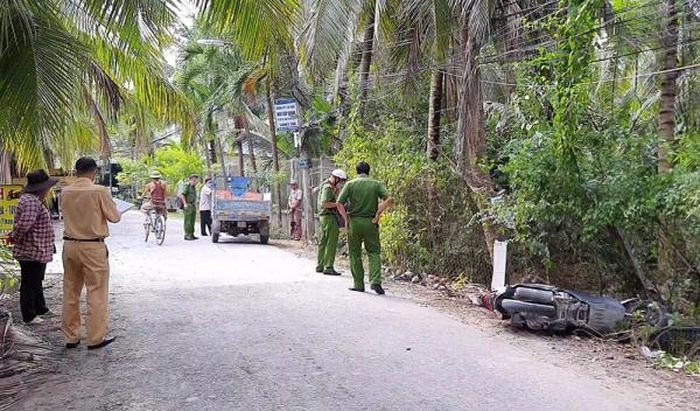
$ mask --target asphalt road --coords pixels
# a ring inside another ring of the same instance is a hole
[[[58,372],[49,383],[30,395],[18,408],[28,410],[479,410],[496,409],[519,410],[639,410],[652,408],[623,386],[612,385],[554,364],[537,360],[524,349],[488,335],[433,310],[390,295],[359,294],[346,290],[352,284],[348,274],[335,278],[314,273],[314,263],[277,248],[242,239],[213,245],[206,237],[196,242],[183,242],[180,221],[172,220],[164,246],[143,243],[139,215],[132,213],[112,228],[113,236],[109,241],[112,266],[111,289],[112,333],[119,338],[112,347],[96,352],[81,349],[62,352]]]

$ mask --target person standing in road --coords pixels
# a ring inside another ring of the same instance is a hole
[[[337,208],[349,228],[348,236],[349,254],[354,286],[349,290],[364,292],[364,271],[362,259],[362,247],[363,243],[368,255],[371,287],[376,293],[381,295],[385,293],[381,285],[381,265],[379,229],[379,222],[383,213],[393,205],[393,200],[382,183],[369,177],[370,167],[367,162],[360,162],[356,168],[358,176],[346,184],[338,198]],[[349,209],[345,208],[349,203]]]
[[[13,229],[9,235],[9,240],[13,245],[13,256],[19,263],[21,271],[20,300],[21,311],[24,322],[30,324],[36,324],[44,321],[40,317],[50,312],[46,305],[43,292],[43,282],[47,263],[51,261],[55,252],[54,231],[49,211],[45,206],[43,202],[50,190],[59,180],[49,177],[45,170],[37,170],[27,174],[27,184],[16,208]]]
[[[301,240],[302,234],[302,216],[303,194],[296,181],[290,181],[290,192],[288,202],[291,229],[290,234],[293,239],[297,241]]]
[[[211,233],[212,217],[211,213],[212,205],[212,179],[209,177],[205,177],[204,184],[200,192],[199,211],[200,209],[200,227],[202,236],[207,236],[207,228],[210,235]]]
[[[321,229],[318,252],[316,272],[328,275],[338,275],[342,274],[335,270],[334,265],[337,249],[339,233],[339,226],[337,216],[337,207],[336,202],[340,187],[347,179],[347,174],[342,169],[337,169],[332,172],[330,177],[321,186],[318,199],[318,210],[320,217],[320,225]]]
[[[74,183],[64,188],[61,194],[61,206],[64,219],[64,237],[63,262],[64,266],[62,328],[65,335],[67,348],[77,348],[80,342],[81,322],[80,297],[84,286],[87,290],[87,337],[88,349],[98,349],[108,345],[114,341],[115,337],[107,338],[108,324],[109,252],[105,244],[105,238],[109,236],[108,222],[115,223],[120,222],[121,216],[111,196],[110,189],[94,184],[97,171],[97,164],[93,158],[83,157],[76,162],[75,169],[78,178]]]
[[[189,176],[188,181],[178,195],[183,204],[184,218],[184,232],[186,241],[197,240],[198,238],[194,234],[196,215],[196,201],[197,197],[196,186],[198,183],[199,175],[193,174]]]

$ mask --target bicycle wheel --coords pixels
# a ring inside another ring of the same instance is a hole
[[[155,235],[156,241],[158,245],[162,245],[164,241],[165,237],[166,222],[162,215],[156,215],[155,224]]]

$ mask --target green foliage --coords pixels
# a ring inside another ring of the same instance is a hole
[[[177,183],[186,180],[190,174],[195,174],[202,176],[204,171],[204,165],[201,156],[197,153],[193,151],[187,150],[179,146],[170,146],[156,151],[153,165],[157,170],[161,172],[166,180],[172,183]]]
[[[12,256],[12,252],[10,248],[3,243],[0,243],[0,297],[15,292],[19,284],[20,279],[19,274],[19,269],[18,265]]]
[[[139,187],[143,187],[148,181],[153,158],[149,157],[144,157],[142,161],[137,161],[129,159],[115,159],[121,165],[122,170],[117,177],[121,185],[127,185]]]
[[[659,367],[677,372],[681,372],[696,376],[700,376],[700,362],[689,359],[685,357],[677,357],[662,351],[656,360],[656,363]]]
[[[154,171],[158,171],[162,174],[165,181],[171,184],[177,184],[184,181],[192,174],[196,174],[202,176],[205,168],[201,156],[195,152],[176,145],[172,145],[157,150],[153,157],[144,157],[141,161],[136,161],[125,159],[120,160],[123,170],[117,177],[122,184],[135,186],[138,193],[150,179],[149,174]]]

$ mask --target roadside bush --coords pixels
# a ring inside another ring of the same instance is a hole
[[[148,181],[150,181],[150,173],[157,170],[162,174],[165,181],[170,183],[171,191],[175,189],[177,184],[183,182],[190,174],[197,174],[202,176],[205,168],[202,158],[195,152],[184,149],[182,147],[173,145],[162,148],[156,151],[154,156],[145,156],[140,160],[136,161],[128,159],[120,159],[118,160],[122,167],[122,170],[117,177],[122,185],[132,186],[133,196],[138,195]]]
[[[410,270],[420,273],[434,273],[450,277],[462,276],[478,281],[487,282],[490,271],[489,263],[479,228],[472,210],[469,206],[463,185],[449,170],[447,163],[430,161],[425,154],[425,130],[392,115],[380,115],[375,127],[369,130],[358,124],[351,124],[349,134],[336,158],[336,163],[354,174],[355,165],[360,161],[367,161],[372,167],[372,176],[385,183],[389,192],[395,199],[395,208],[382,219],[381,230],[384,259],[397,271]]]

